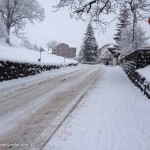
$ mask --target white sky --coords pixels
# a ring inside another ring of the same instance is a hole
[[[27,25],[25,29],[26,35],[32,43],[34,43],[45,48],[46,48],[46,43],[49,41],[55,40],[59,42],[68,44],[72,47],[76,47],[78,52],[80,49],[81,45],[85,31],[87,26],[87,22],[79,21],[74,20],[76,19],[71,19],[69,15],[69,11],[65,8],[62,9],[57,12],[51,12],[54,10],[51,6],[56,4],[56,0],[46,0],[38,0],[41,4],[42,6],[45,10],[45,19],[43,22],[39,23],[40,22],[35,22],[34,25],[30,24]],[[100,31],[95,31],[95,34],[99,47],[101,47],[105,44],[110,43],[114,43],[113,36],[115,33],[115,27],[116,21],[111,24],[110,28],[107,28],[107,30],[105,34],[101,33],[98,32]],[[148,23],[144,23],[142,26],[144,25],[144,29],[147,30],[149,37],[150,35],[150,27]],[[109,19],[110,19],[111,15],[108,15]]]

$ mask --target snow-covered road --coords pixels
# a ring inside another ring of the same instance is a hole
[[[150,101],[141,93],[139,89],[132,84],[120,67],[107,67],[103,78],[99,79],[95,85],[86,95],[86,96],[74,111],[60,128],[57,132],[47,144],[43,150],[150,150]]]
[[[5,150],[12,149],[16,150],[29,149],[33,149],[37,150],[42,148],[45,143],[49,138],[55,131],[59,125],[64,119],[66,116],[88,89],[96,78],[103,75],[104,70],[102,66],[81,66],[75,67],[67,71],[59,70],[54,73],[49,71],[49,75],[41,76],[43,75],[35,76],[31,79],[30,77],[22,79],[14,80],[14,82],[10,81],[2,83],[4,85],[4,89],[1,85],[0,106],[0,150],[5,149]],[[28,83],[27,78],[30,80],[28,81],[32,83]],[[40,81],[36,81],[36,79],[40,79]],[[16,143],[20,145],[12,145]],[[15,88],[12,88],[14,84]],[[19,85],[20,80],[22,81]]]

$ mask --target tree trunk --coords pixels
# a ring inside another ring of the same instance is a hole
[[[7,31],[6,43],[10,44],[10,26],[8,25],[6,25],[6,33]]]
[[[133,31],[132,40],[134,43],[135,37],[135,23],[133,18]]]
[[[136,12],[134,10],[133,19],[133,35],[132,40],[134,43],[135,39],[135,27],[137,23]]]

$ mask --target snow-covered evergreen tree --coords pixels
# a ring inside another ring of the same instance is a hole
[[[121,49],[121,54],[124,55],[125,55],[136,50],[137,49],[142,48],[146,46],[147,46],[148,42],[148,40],[149,38],[145,36],[145,32],[144,31],[141,27],[137,25],[136,27],[135,25],[135,37],[136,37],[133,43],[132,39],[133,35],[133,34],[132,30],[133,32],[133,27],[132,25],[128,25],[125,29],[123,29],[121,37],[121,41],[120,44],[122,48]]]
[[[97,60],[98,49],[98,45],[95,38],[94,34],[94,30],[91,24],[92,23],[89,23],[86,31],[85,36],[83,40],[82,47],[81,45],[81,50],[79,54],[80,61],[83,62],[96,62]]]
[[[84,41],[81,46],[81,47],[78,57],[78,61],[82,63],[82,62],[86,61],[84,59],[84,45],[83,47]]]
[[[126,5],[124,4],[121,10],[120,9],[120,14],[118,18],[117,29],[116,28],[117,33],[115,35],[114,40],[116,41],[116,45],[115,45],[118,50],[121,50],[121,47],[119,43],[120,43],[121,39],[121,35],[122,31],[127,25],[131,24],[130,21],[130,15],[129,10],[128,10]]]
[[[47,45],[48,51],[50,49],[54,50],[60,43],[54,40],[52,41],[47,43]]]

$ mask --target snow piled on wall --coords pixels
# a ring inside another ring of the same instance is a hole
[[[148,66],[147,66],[143,68],[137,69],[137,72],[144,77],[145,77],[148,82],[150,82],[150,65]]]

